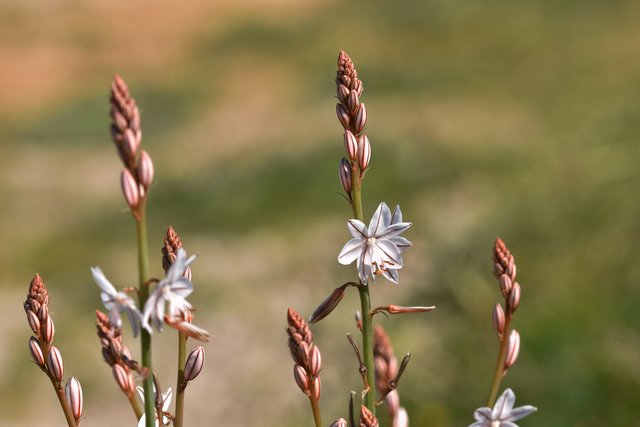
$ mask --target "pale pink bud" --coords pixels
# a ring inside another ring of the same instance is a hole
[[[355,161],[357,157],[358,147],[358,141],[350,130],[345,130],[344,137],[344,141],[345,149],[349,157],[353,161]]]
[[[123,366],[119,364],[114,364],[112,368],[112,372],[115,379],[118,385],[125,394],[130,394],[131,390],[131,385],[129,375]]]
[[[138,160],[137,171],[138,179],[141,184],[147,191],[151,185],[153,181],[154,175],[154,166],[150,156],[145,150],[141,150],[140,156]]]
[[[356,134],[360,134],[364,129],[366,125],[367,118],[367,114],[365,105],[364,103],[360,103],[359,107],[356,114],[355,123],[355,130]]]
[[[33,311],[29,310],[27,312],[27,317],[28,323],[33,332],[37,335],[40,335],[40,321],[38,317]]]
[[[129,162],[136,157],[138,146],[138,139],[134,133],[131,129],[127,128],[124,134],[124,140],[122,141],[123,147],[123,153]]]
[[[516,282],[517,283],[514,283],[508,297],[509,307],[511,313],[515,312],[518,306],[520,301],[521,291],[520,285]]]
[[[347,427],[347,422],[345,419],[341,418],[332,423],[330,426],[331,427]]]
[[[134,208],[138,205],[140,196],[139,193],[138,185],[135,180],[131,173],[128,169],[123,169],[121,176],[121,188],[126,201],[130,208]]]
[[[358,145],[358,162],[360,170],[364,172],[368,168],[371,156],[371,146],[368,138],[365,134],[359,138]]]
[[[505,273],[505,270],[503,266],[498,262],[496,262],[494,263],[493,272],[496,278],[498,278],[503,274]]]
[[[83,409],[83,398],[82,389],[79,381],[75,377],[71,377],[67,382],[65,389],[65,394],[73,415],[76,421],[80,419]]]
[[[308,365],[309,361],[310,351],[311,350],[308,343],[305,341],[300,342],[300,343],[298,348],[300,359],[304,365]]]
[[[55,326],[53,320],[51,316],[48,316],[45,324],[43,333],[45,342],[49,345],[51,345],[52,344],[55,332]]]
[[[509,294],[511,290],[512,286],[512,282],[510,278],[507,274],[502,274],[499,278],[499,282],[501,291],[504,297],[506,298]]]
[[[513,255],[510,255],[509,262],[508,267],[507,265],[506,273],[511,279],[513,281],[515,280],[516,272],[516,267]]]
[[[361,96],[363,92],[363,87],[362,82],[358,79],[356,82],[355,86],[355,90],[358,97],[362,97]]]
[[[44,368],[45,363],[44,356],[42,350],[38,341],[35,337],[31,336],[29,342],[29,348],[32,358],[37,365]]]
[[[320,377],[315,377],[310,392],[311,390],[311,397],[317,401],[320,399],[321,390],[321,386]]]
[[[315,377],[319,375],[321,368],[321,354],[318,347],[314,345],[310,351],[309,364],[309,372],[312,377]]]
[[[339,84],[337,92],[338,97],[341,102],[344,103],[346,102],[350,92],[348,88],[343,84]]]
[[[203,346],[198,346],[191,351],[186,361],[184,371],[184,377],[186,381],[191,381],[197,377],[201,371],[203,367],[205,359],[205,352]]]
[[[396,415],[395,414],[397,413],[400,408],[400,399],[397,390],[392,390],[387,394],[385,398],[385,402],[389,410],[390,414]]]
[[[409,427],[409,418],[406,410],[402,407],[400,407],[393,420],[392,427]]]
[[[336,106],[336,113],[339,120],[343,127],[346,129],[349,127],[350,121],[349,115],[346,109],[342,104],[338,103]]]
[[[340,163],[339,170],[339,175],[341,183],[346,194],[350,196],[352,188],[351,171],[351,166],[349,161],[347,158],[343,157]]]
[[[519,354],[520,342],[520,337],[518,332],[514,328],[511,332],[509,339],[507,351],[504,363],[504,370],[508,369],[513,366],[517,359]]]
[[[492,320],[493,324],[495,330],[500,337],[504,333],[505,321],[505,314],[503,308],[501,304],[497,303],[495,307],[494,307]]]
[[[48,306],[44,305],[43,305],[38,310],[38,315],[41,325],[47,322],[48,317],[49,319]]]
[[[352,90],[352,92],[351,90],[347,99],[347,105],[350,111],[355,111],[355,110],[359,104],[359,99],[357,94],[356,91]]]
[[[48,362],[47,360],[48,369],[53,379],[59,382],[62,380],[64,372],[63,361],[59,350],[54,346],[52,346],[49,351],[48,356]]]
[[[303,392],[308,393],[309,391],[309,379],[306,372],[303,367],[299,365],[294,365],[294,378],[296,382],[299,387]]]

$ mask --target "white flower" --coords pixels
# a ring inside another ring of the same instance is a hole
[[[151,333],[152,329],[151,321],[157,330],[161,331],[164,319],[165,311],[169,317],[174,318],[192,308],[191,304],[185,299],[193,290],[193,286],[190,280],[182,275],[189,266],[195,259],[195,255],[189,258],[181,247],[177,252],[175,260],[167,272],[166,277],[159,282],[149,296],[145,304],[142,317],[143,322],[142,326]]]
[[[164,426],[169,425],[171,420],[167,416],[163,416],[165,412],[168,412],[170,405],[172,397],[172,389],[170,388],[164,393],[162,393],[162,410],[163,414],[162,419],[162,425]],[[143,413],[138,423],[138,427],[145,427],[146,416],[147,415]],[[142,387],[138,386],[137,391],[144,405],[145,398],[144,392]],[[156,413],[155,427],[159,427],[158,413]],[[154,385],[154,393],[156,391]]]
[[[102,290],[100,295],[104,306],[109,312],[109,319],[110,323],[120,329],[122,326],[122,321],[120,315],[121,311],[126,311],[130,323],[133,331],[134,337],[139,333],[141,322],[141,314],[137,308],[135,301],[124,292],[116,289],[106,277],[99,267],[92,267],[91,270],[94,280]]]
[[[372,217],[368,227],[362,222],[356,219],[348,220],[348,228],[353,238],[345,244],[338,257],[338,261],[344,265],[350,264],[357,259],[357,267],[360,280],[365,285],[370,275],[375,279],[375,274],[381,274],[386,278],[394,283],[398,283],[398,270],[402,268],[403,264],[401,253],[412,243],[399,235],[413,224],[409,222],[402,222],[402,213],[398,205],[393,214],[383,201],[378,207]]]
[[[537,410],[534,406],[528,405],[522,406],[514,409],[515,393],[508,387],[497,400],[493,408],[484,407],[477,409],[474,413],[474,417],[477,421],[468,427],[519,427],[513,421],[523,418]]]

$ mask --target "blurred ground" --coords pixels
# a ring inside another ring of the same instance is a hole
[[[201,254],[193,269],[198,323],[213,332],[204,372],[187,390],[187,426],[311,426],[308,404],[294,385],[284,331],[287,306],[307,314],[337,285],[353,278],[352,268],[339,266],[334,258],[348,237],[344,225],[351,212],[338,193],[337,164],[343,154],[341,129],[334,115],[335,60],[340,47],[351,53],[364,84],[374,158],[363,188],[367,216],[381,200],[402,206],[405,218],[414,221],[400,286],[375,283],[374,303],[437,304],[437,312],[410,318],[379,319],[391,334],[398,355],[411,350],[413,359],[399,389],[413,426],[468,426],[473,410],[484,403],[497,351],[489,317],[499,292],[491,274],[491,244],[499,234],[515,254],[524,297],[513,324],[522,334],[521,358],[503,383],[516,391],[519,404],[532,403],[540,410],[521,426],[630,426],[640,419],[637,397],[640,390],[639,243],[638,160],[640,156],[640,4],[632,1],[500,2],[429,1],[398,5],[392,2],[296,2],[288,0],[219,2],[36,1],[4,0],[0,5],[0,135],[1,181],[0,307],[7,315],[0,325],[0,407],[5,425],[62,425],[64,421],[45,377],[28,361],[28,331],[21,306],[31,276],[40,272],[51,292],[57,344],[63,353],[66,373],[80,378],[85,392],[84,426],[135,425],[100,356],[93,326],[93,309],[100,307],[97,289],[90,279],[89,266],[98,264],[117,285],[131,285],[135,277],[134,227],[118,189],[119,163],[108,137],[108,86],[116,71],[127,80],[142,109],[144,144],[156,163],[156,183],[150,198],[150,244],[156,255],[154,274],[160,274],[160,245],[165,228],[173,224],[190,252]],[[326,423],[346,414],[347,391],[359,387],[355,362],[343,334],[356,331],[351,321],[358,297],[350,294],[334,314],[313,328],[324,361],[322,402]],[[173,384],[173,358],[157,362],[163,387]],[[158,335],[155,354],[173,354],[174,336]]]

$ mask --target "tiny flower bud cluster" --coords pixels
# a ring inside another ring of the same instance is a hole
[[[379,423],[377,419],[366,406],[362,405],[360,415],[360,427],[379,427]]]
[[[123,393],[129,397],[133,396],[136,390],[136,386],[132,371],[138,368],[138,363],[132,360],[128,348],[122,342],[122,331],[110,322],[108,316],[100,311],[96,309],[96,320],[97,334],[100,340],[102,349],[102,355],[105,362],[112,368],[112,372],[114,379]]]
[[[294,310],[289,307],[287,315],[288,326],[287,331],[289,338],[288,342],[291,355],[295,363],[294,368],[294,379],[301,390],[311,399],[317,402],[319,400],[321,387],[319,374],[321,369],[321,355],[319,349],[313,342],[313,337],[308,325],[304,319]]]

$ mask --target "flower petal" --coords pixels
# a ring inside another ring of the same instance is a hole
[[[515,402],[515,395],[511,389],[507,388],[499,397],[496,402],[493,409],[492,414],[492,420],[500,420],[506,417],[510,412]]]
[[[478,421],[491,421],[492,416],[492,412],[491,408],[487,407],[483,407],[478,409],[474,412],[474,418]]]
[[[399,205],[396,205],[396,206],[391,218],[390,224],[401,223],[402,221],[402,213]]]
[[[366,225],[362,222],[356,219],[351,219],[347,221],[347,226],[350,233],[354,238],[359,238],[364,239],[368,238],[367,229]]]
[[[400,223],[393,224],[383,230],[379,230],[379,232],[373,237],[380,238],[389,238],[394,237],[399,235],[412,226],[412,222],[404,222]]]
[[[529,405],[518,407],[510,411],[510,414],[503,420],[508,421],[515,421],[525,417],[534,412],[538,410],[536,407]]]
[[[93,276],[93,278],[97,285],[101,288],[103,292],[111,296],[115,296],[117,292],[115,288],[106,277],[102,271],[99,267],[91,267],[91,271]]]
[[[172,284],[170,288],[172,292],[180,297],[185,298],[193,292],[193,286],[192,282],[182,276]]]
[[[400,251],[394,243],[389,240],[385,239],[377,239],[376,242],[375,247],[379,249],[385,256],[389,260],[394,264],[400,267],[404,266]]]
[[[412,246],[412,243],[407,239],[403,237],[399,236],[395,236],[387,239],[394,243],[398,248],[401,252]]]
[[[384,277],[395,284],[398,284],[399,280],[399,274],[397,270],[398,269],[386,269],[382,271],[383,278]]]
[[[373,215],[369,224],[368,231],[368,236],[375,236],[380,230],[380,232],[385,229],[390,225],[391,217],[391,213],[387,205],[383,202],[381,202],[376,210]]]
[[[348,265],[355,261],[361,253],[363,249],[364,240],[361,238],[354,238],[349,241],[345,244],[338,257],[338,262],[343,265]]]

